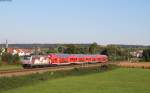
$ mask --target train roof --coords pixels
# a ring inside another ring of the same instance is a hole
[[[96,54],[49,54],[53,57],[60,57],[64,58],[69,57],[93,57],[102,56],[104,55]]]

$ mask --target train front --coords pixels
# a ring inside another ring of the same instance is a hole
[[[44,56],[40,55],[42,56],[38,55],[36,56],[24,56],[22,59],[22,66],[25,68],[30,68],[37,67],[41,67],[50,66],[51,65],[51,61],[49,57],[48,56]]]

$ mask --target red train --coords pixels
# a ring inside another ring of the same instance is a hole
[[[24,57],[23,62],[22,60],[23,67],[37,67],[50,66],[63,65],[72,64],[76,64],[91,63],[97,63],[99,62],[104,63],[108,61],[108,57],[105,55],[95,54],[91,55],[93,54],[50,54],[47,56],[28,56]]]

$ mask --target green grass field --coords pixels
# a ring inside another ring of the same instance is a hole
[[[131,69],[125,68],[120,68],[109,71],[108,71],[100,73],[96,73],[87,75],[79,76],[70,76],[62,78],[60,78],[52,80],[44,81],[35,85],[25,86],[10,90],[7,90],[3,92],[6,93],[150,93],[150,70],[146,69],[142,69],[130,68]]]
[[[1,65],[0,68],[0,70],[9,70],[18,69],[22,69],[22,66],[20,65]]]

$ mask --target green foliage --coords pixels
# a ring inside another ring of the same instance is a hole
[[[109,60],[112,61],[124,61],[128,60],[128,57],[126,56],[109,56]]]
[[[66,50],[65,48],[64,53],[73,54],[88,54],[89,53],[94,54],[100,51],[97,51],[97,47],[98,47],[97,43],[94,43],[92,44],[88,47],[82,47],[78,45],[70,44],[66,45]]]
[[[2,64],[2,57],[0,55],[0,67]]]
[[[83,49],[83,54],[88,54],[89,53],[89,49],[90,48],[86,47],[81,49]]]
[[[98,45],[96,45],[98,44],[94,42],[94,43],[89,46],[89,53],[94,54],[96,53],[96,49]]]
[[[49,51],[48,49],[46,53],[48,54],[52,53],[56,53],[58,52],[54,49],[49,49]]]
[[[14,54],[16,55],[13,55],[13,62],[16,64],[20,64],[21,59],[20,58],[18,54]]]
[[[84,48],[79,48],[79,53],[81,54],[85,54],[86,52],[85,53]]]
[[[13,65],[15,64],[11,65],[6,64],[8,65],[4,64],[3,64],[0,66],[0,70],[10,70],[23,69],[22,66],[23,65]]]
[[[58,51],[59,53],[63,53],[64,49],[63,47],[58,47]]]
[[[7,63],[10,64],[12,63],[13,59],[12,58],[12,54],[8,53],[3,53],[2,56],[2,61]]]
[[[64,53],[73,54],[78,54],[78,50],[77,46],[73,45],[74,44],[70,44],[66,46],[67,48],[64,52]]]
[[[2,61],[8,64],[20,64],[20,58],[18,54],[13,55],[9,53],[3,53],[2,56]]]
[[[103,49],[100,53],[100,54],[109,56],[107,49]]]
[[[107,52],[108,52],[109,58],[111,61],[118,61],[129,60],[127,59],[131,57],[129,53],[129,49],[119,47],[119,46],[112,45],[108,45],[106,48]]]
[[[143,50],[143,58],[142,56],[143,60],[144,61],[150,61],[150,49],[147,49]]]

